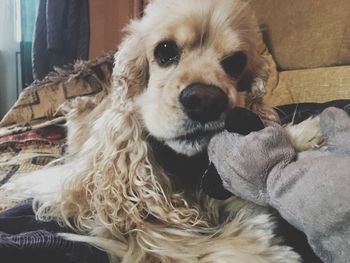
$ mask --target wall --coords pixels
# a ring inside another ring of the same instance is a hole
[[[90,53],[89,55],[90,59],[96,58],[106,52],[116,49],[123,36],[122,30],[131,18],[137,17],[141,15],[142,8],[143,4],[142,0],[102,0],[89,0],[90,18]]]

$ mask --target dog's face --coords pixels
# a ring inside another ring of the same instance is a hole
[[[135,99],[145,126],[151,135],[163,142],[177,152],[190,156],[200,152],[206,147],[212,135],[223,129],[225,116],[228,109],[237,106],[244,107],[247,93],[251,92],[252,87],[259,77],[262,64],[261,58],[256,54],[255,41],[257,33],[257,27],[254,20],[246,5],[239,1],[231,0],[189,0],[185,1],[173,0],[155,0],[149,6],[144,17],[139,23],[132,25],[132,35],[138,35],[137,47],[134,51],[142,50],[142,62],[133,62],[141,64],[144,70],[138,73],[144,78],[144,86],[142,92],[137,95]]]

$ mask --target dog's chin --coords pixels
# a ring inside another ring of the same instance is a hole
[[[171,140],[165,141],[165,144],[171,148],[176,152],[190,157],[195,155],[205,150],[210,141],[210,137],[206,137],[196,140],[192,141],[188,140]]]
[[[190,132],[184,135],[179,136],[171,139],[165,140],[164,143],[171,148],[176,152],[190,157],[200,153],[204,151],[207,147],[211,138],[217,133],[223,129],[219,127],[213,130],[199,130]]]

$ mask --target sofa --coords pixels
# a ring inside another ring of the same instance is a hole
[[[307,102],[324,102],[341,99],[350,99],[350,0],[338,0],[332,1],[324,0],[312,1],[296,0],[292,1],[270,0],[252,0],[251,4],[256,13],[262,32],[257,35],[258,50],[264,56],[269,66],[270,73],[266,86],[265,103],[271,106],[291,104],[296,105]],[[41,82],[34,83],[24,90],[15,104],[0,122],[0,185],[8,182],[17,177],[41,168],[64,154],[66,133],[64,124],[65,120],[61,105],[76,98],[86,96],[93,97],[98,104],[109,92],[111,88],[110,82],[113,63],[113,52],[93,61],[87,62],[79,62],[71,69],[59,70],[51,74]],[[0,201],[0,210],[11,205]]]
[[[263,33],[263,38],[272,56],[270,60],[270,77],[267,87],[267,93],[264,101],[271,106],[293,103],[310,102],[323,102],[338,99],[350,98],[350,0],[337,0],[333,1],[323,0],[312,1],[295,0],[291,1],[271,0],[253,0],[251,3]],[[259,46],[264,49],[263,45]]]

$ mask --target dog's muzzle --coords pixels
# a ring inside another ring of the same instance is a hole
[[[223,90],[216,86],[199,83],[195,83],[188,86],[180,93],[179,98],[181,104],[183,108],[183,110],[190,119],[204,124],[208,122],[217,120],[223,112],[227,111],[228,103],[228,98],[226,94]]]

